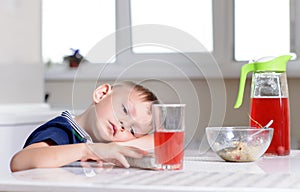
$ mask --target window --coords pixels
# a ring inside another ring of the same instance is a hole
[[[156,45],[134,46],[138,44],[137,37],[144,36],[143,38],[147,38],[151,39],[156,38],[161,35],[171,36],[177,34],[170,30],[168,34],[151,34],[153,33],[139,34],[139,30],[132,30],[133,51],[137,53],[166,53],[178,51],[187,52],[203,52],[207,51],[211,52],[213,50],[212,15],[212,0],[164,0],[131,0],[131,16],[132,26],[152,24],[170,26],[182,31],[190,35],[201,43],[206,49],[204,50],[200,48],[195,48],[191,46],[186,46],[184,40],[179,37],[175,37],[175,41],[182,41],[177,44],[181,47],[176,47],[176,50]]]
[[[43,0],[43,25],[42,40],[43,56],[45,61],[51,60],[60,63],[62,58],[71,48],[79,49],[83,55],[92,53],[89,58],[92,62],[85,65],[81,76],[70,70],[62,70],[61,75],[55,70],[49,69],[45,78],[73,78],[75,74],[79,78],[99,78],[99,69],[106,71],[101,71],[101,78],[117,78],[121,77],[132,78],[155,77],[159,76],[173,78],[179,78],[183,76],[189,78],[238,78],[241,66],[251,59],[256,59],[266,56],[277,56],[292,52],[296,54],[300,52],[300,13],[300,1],[294,0],[162,0]],[[102,58],[103,52],[95,50],[95,45],[113,34],[116,37],[103,47],[109,50],[109,56],[115,55],[115,59]],[[300,61],[296,59],[289,64],[288,69],[289,76],[299,76],[300,67],[292,64]],[[157,43],[163,39],[180,46],[170,46]],[[162,35],[157,28],[169,29]],[[156,27],[154,31],[149,32],[147,26]],[[183,38],[177,38],[176,32],[184,34]],[[170,67],[176,68],[178,73],[170,72]],[[193,42],[197,42],[204,46],[193,46]],[[71,13],[69,5],[72,5]]]
[[[275,56],[290,52],[290,2],[286,0],[235,0],[235,24],[235,60],[242,61],[253,59],[258,59],[265,56]]]
[[[72,54],[71,49],[79,49],[82,55],[86,56],[89,52],[99,41],[115,32],[115,1],[111,0],[42,0],[42,53],[44,62],[50,61],[56,63],[61,63],[64,56]],[[115,51],[115,42],[111,42],[110,50],[113,54]],[[94,62],[106,62],[108,61],[96,58]]]

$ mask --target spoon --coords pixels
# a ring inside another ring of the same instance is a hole
[[[258,131],[250,135],[249,137],[252,137],[260,133],[266,129],[270,127],[268,126],[271,126],[273,122],[273,120],[270,120],[267,124]]]

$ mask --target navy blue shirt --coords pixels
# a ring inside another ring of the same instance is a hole
[[[83,143],[84,141],[78,137],[72,126],[68,120],[65,117],[59,116],[42,125],[32,132],[30,136],[28,137],[24,146],[25,149],[25,147],[34,143],[43,142],[51,142],[51,144],[58,145],[70,144]]]

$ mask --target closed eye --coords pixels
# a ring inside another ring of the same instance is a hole
[[[127,115],[128,113],[128,111],[126,107],[122,104],[122,108],[124,113]]]
[[[134,137],[135,133],[133,128],[130,128],[130,132]]]

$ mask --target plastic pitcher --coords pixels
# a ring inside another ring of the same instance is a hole
[[[237,100],[234,108],[238,108],[241,106],[243,98],[246,79],[248,73],[253,72],[252,77],[250,104],[250,126],[257,127],[261,127],[266,124],[271,120],[273,120],[272,128],[274,128],[274,132],[272,141],[266,153],[266,154],[277,155],[289,155],[290,151],[290,120],[289,107],[288,88],[286,72],[286,65],[292,56],[288,55],[284,55],[265,61],[263,59],[244,65],[241,70],[239,90]]]

